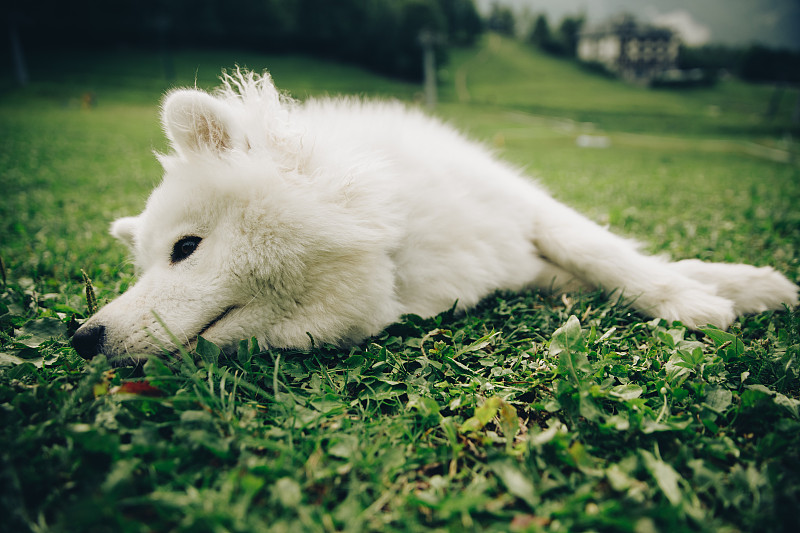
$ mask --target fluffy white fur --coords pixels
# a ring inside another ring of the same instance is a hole
[[[227,349],[253,335],[265,346],[306,348],[312,343],[352,343],[376,334],[408,312],[428,317],[454,306],[468,308],[496,289],[600,287],[620,291],[645,315],[680,321],[692,328],[710,323],[726,328],[738,314],[797,304],[797,287],[771,268],[684,261],[674,263],[641,254],[631,242],[614,235],[554,199],[518,171],[442,123],[402,104],[344,99],[311,100],[300,105],[280,95],[268,75],[236,74],[213,96],[197,90],[177,90],[168,95],[163,106],[163,124],[175,153],[159,156],[166,174],[140,215],[115,221],[111,233],[131,248],[141,277],[135,285],[88,320],[76,335],[85,337],[102,325],[96,348],[116,361],[177,347],[155,317],[156,313],[182,344],[191,345],[199,335]],[[176,242],[187,235],[203,238],[193,255],[172,264],[171,255]]]

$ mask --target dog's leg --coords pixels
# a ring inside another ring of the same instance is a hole
[[[798,287],[784,276],[770,267],[758,267],[742,264],[707,263],[693,258],[673,263],[672,268],[683,275],[714,287],[717,294],[733,301],[736,314],[757,313],[772,309],[781,309],[783,305],[796,306],[798,302]]]
[[[529,285],[538,289],[546,289],[549,291],[557,293],[577,292],[581,291],[594,290],[594,286],[585,282],[574,274],[560,267],[543,257],[541,269],[537,273],[536,277],[530,281]]]
[[[615,235],[566,206],[549,197],[542,197],[538,205],[535,244],[540,254],[557,266],[590,285],[608,290],[618,289],[634,308],[650,316],[680,321],[687,326],[695,328],[711,324],[727,329],[735,317],[734,304],[730,299],[717,295],[713,286],[687,276],[662,259],[640,253],[632,242]]]

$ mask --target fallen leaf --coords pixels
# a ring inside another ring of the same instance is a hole
[[[153,397],[160,397],[165,396],[165,393],[161,390],[151,385],[145,381],[134,381],[129,382],[124,382],[118,387],[111,391],[112,392],[117,394],[121,393],[126,394],[132,394]]]

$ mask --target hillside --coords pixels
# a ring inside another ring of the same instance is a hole
[[[791,117],[798,90],[787,90],[781,99],[781,105],[772,119],[765,116],[774,92],[774,87],[746,84],[734,79],[723,80],[714,88],[672,89],[655,90],[631,85],[593,72],[572,61],[551,57],[520,42],[489,34],[478,49],[460,50],[454,54],[452,63],[447,69],[447,81],[442,91],[447,101],[517,110],[532,114],[570,119],[575,121],[592,123],[601,128],[614,131],[649,132],[672,135],[712,135],[737,138],[764,135],[782,135],[787,131],[800,132],[800,125],[791,123]]]

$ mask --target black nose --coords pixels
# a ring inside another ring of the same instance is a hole
[[[79,355],[86,359],[90,359],[97,355],[104,340],[105,334],[105,326],[98,324],[87,324],[80,327],[74,334],[71,340],[71,344]]]

